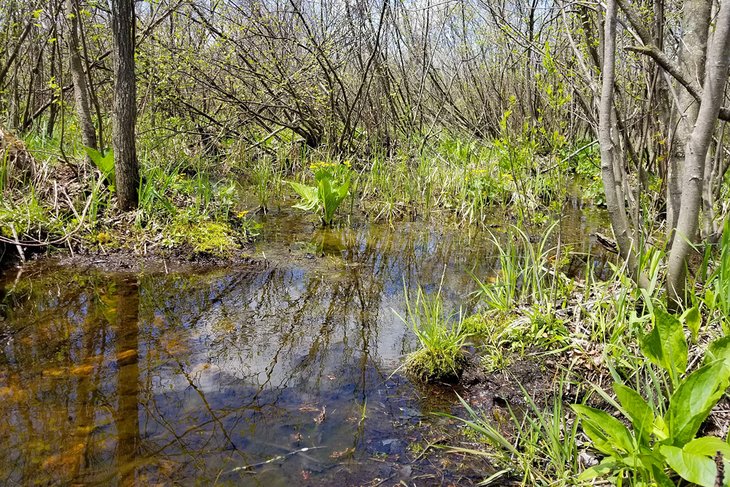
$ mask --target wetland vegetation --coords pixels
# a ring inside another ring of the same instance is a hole
[[[730,486],[730,226],[728,200],[730,1],[405,1],[0,0],[0,482],[10,485],[510,485]]]

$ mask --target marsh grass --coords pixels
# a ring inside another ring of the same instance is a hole
[[[4,188],[0,209],[0,233],[9,240],[15,231],[18,240],[38,246],[53,245],[66,246],[73,249],[90,248],[103,251],[113,248],[126,248],[145,252],[156,248],[185,247],[196,253],[225,254],[238,248],[256,234],[256,224],[235,208],[238,201],[236,183],[210,159],[185,154],[176,138],[154,138],[144,132],[140,138],[139,154],[141,171],[138,192],[140,205],[136,211],[122,215],[116,210],[113,179],[102,172],[109,166],[97,167],[87,163],[85,149],[67,134],[65,148],[61,151],[61,140],[35,136],[27,138],[27,144],[39,162],[35,178],[20,191]],[[68,162],[58,160],[65,155]]]
[[[720,323],[724,334],[730,334],[730,220],[726,219],[721,239],[719,243],[720,248],[714,269],[709,277],[704,291],[703,302],[711,315],[717,310],[720,314]]]
[[[538,303],[548,306],[556,300],[558,291],[564,297],[569,280],[559,271],[560,246],[550,246],[552,234],[558,223],[554,222],[547,229],[537,243],[533,243],[525,231],[517,227],[512,227],[512,233],[507,235],[507,241],[503,244],[494,234],[491,239],[497,250],[499,267],[496,275],[485,281],[472,274],[478,286],[477,295],[487,308],[502,311],[508,311],[520,306]]]
[[[525,407],[520,412],[509,408],[507,421],[510,425],[499,425],[485,415],[474,410],[464,399],[459,396],[460,403],[466,412],[466,418],[444,415],[462,422],[464,427],[482,439],[482,445],[470,446],[449,446],[445,448],[449,451],[487,457],[499,471],[487,479],[479,485],[491,485],[498,481],[502,482],[511,480],[510,484],[523,486],[546,485],[566,486],[571,485],[583,485],[587,483],[577,479],[575,473],[579,471],[578,428],[577,422],[573,421],[563,403],[563,391],[565,387],[565,380],[561,378],[558,382],[553,396],[550,400],[550,405],[546,407],[537,403],[525,389],[521,387],[525,401]]]
[[[418,340],[420,348],[408,355],[404,364],[406,373],[418,380],[424,382],[443,382],[450,383],[458,381],[467,362],[467,358],[464,349],[470,336],[463,327],[460,319],[453,320],[445,315],[440,291],[434,296],[427,296],[419,285],[415,302],[406,294],[406,317],[397,316],[411,328]]]

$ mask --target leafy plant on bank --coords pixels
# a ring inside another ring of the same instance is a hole
[[[91,147],[83,147],[84,151],[99,170],[111,185],[114,185],[115,181],[114,158],[113,150],[109,149],[103,153]]]
[[[730,337],[720,338],[709,345],[701,367],[685,375],[688,363],[688,346],[681,320],[657,308],[654,312],[654,328],[640,340],[641,351],[647,359],[667,375],[669,380],[659,396],[646,391],[646,397],[654,397],[648,402],[639,391],[617,381],[613,386],[618,402],[599,391],[630,423],[629,427],[608,412],[583,405],[572,405],[581,420],[584,432],[591,440],[594,448],[606,456],[599,464],[586,470],[580,477],[586,480],[601,477],[610,477],[620,484],[627,479],[635,485],[657,485],[662,487],[675,485],[668,468],[686,481],[705,487],[715,487],[717,475],[716,456],[730,459],[730,445],[720,438],[712,436],[697,437],[698,431],[730,384]],[[696,338],[701,318],[696,308],[692,308],[682,316],[692,336]],[[730,465],[725,461],[725,470],[730,472]],[[726,480],[722,485],[730,485]]]
[[[341,204],[349,194],[349,190],[351,182],[351,169],[348,163],[340,164],[324,162],[311,164],[310,169],[314,172],[315,186],[310,186],[292,181],[287,182],[300,197],[301,201],[293,207],[317,213],[325,226],[332,225],[335,213]]]

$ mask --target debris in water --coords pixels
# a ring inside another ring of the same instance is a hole
[[[320,424],[326,419],[326,406],[327,405],[323,406],[321,411],[320,413],[314,420],[315,423]]]
[[[322,445],[318,447],[306,447],[286,453],[286,454],[279,455],[265,461],[247,465],[234,468],[229,473],[240,471],[246,471],[281,460],[283,460],[289,457],[297,454],[306,452],[312,450],[324,448]]]

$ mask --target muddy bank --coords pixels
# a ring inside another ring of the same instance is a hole
[[[104,272],[115,273],[200,273],[219,268],[235,269],[252,266],[261,267],[268,265],[266,261],[252,256],[253,246],[219,255],[196,252],[187,246],[181,246],[171,249],[154,250],[144,253],[126,249],[116,249],[108,251],[100,249],[84,249],[72,252],[66,248],[53,248],[37,249],[33,252],[24,251],[25,263],[15,249],[8,245],[4,250],[0,242],[0,273],[27,264],[37,266],[59,266],[79,269],[93,269]]]

